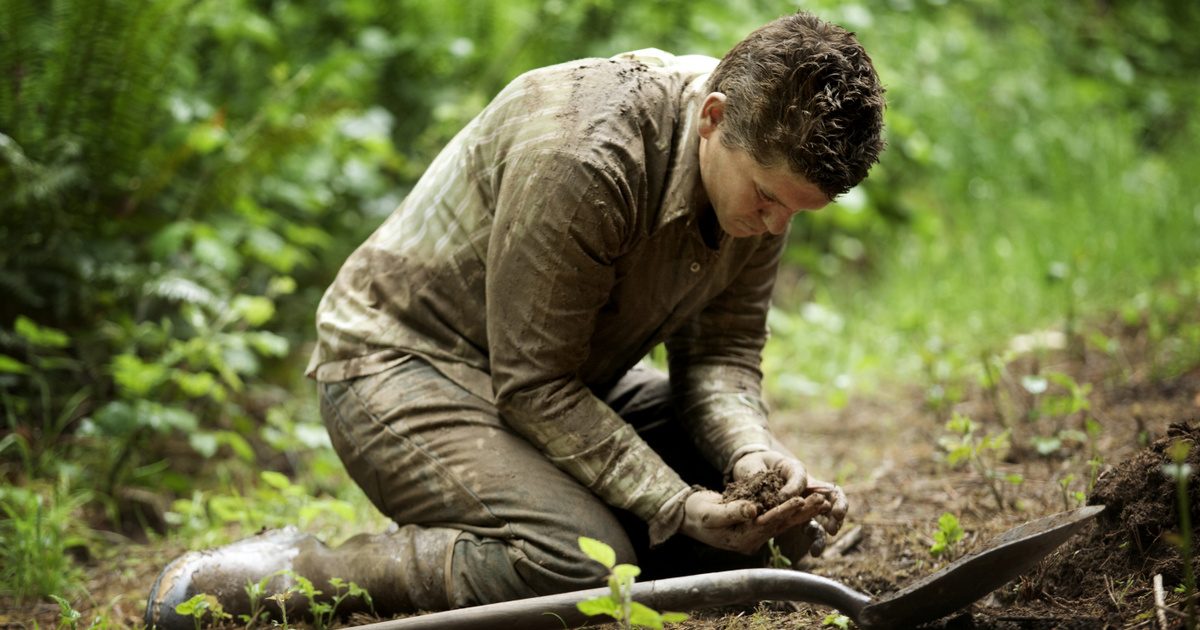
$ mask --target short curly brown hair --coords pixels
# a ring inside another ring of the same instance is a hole
[[[884,90],[868,55],[852,33],[803,11],[777,19],[754,31],[727,53],[708,80],[707,90],[726,94],[723,135],[725,146],[746,150],[760,165],[775,166],[786,160],[790,168],[824,191],[831,199],[849,190],[863,180],[883,149]]]

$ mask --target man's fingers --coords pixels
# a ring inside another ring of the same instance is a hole
[[[805,527],[807,531],[807,535],[811,538],[812,542],[809,548],[809,552],[812,557],[820,557],[826,546],[828,538],[824,529],[814,521],[810,521]]]
[[[811,494],[806,497],[794,497],[758,517],[755,521],[755,525],[767,528],[775,528],[782,525],[786,529],[810,520],[817,515],[828,510],[830,505],[822,494]]]
[[[793,497],[798,495],[806,489],[807,485],[807,473],[805,467],[797,460],[789,458],[783,458],[776,463],[777,469],[784,474],[786,481],[780,491],[783,496],[788,497]]]
[[[757,515],[757,506],[752,502],[745,500],[737,500],[726,503],[709,504],[700,516],[699,521],[701,526],[707,528],[724,528],[752,521]]]

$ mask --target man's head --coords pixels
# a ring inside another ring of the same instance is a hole
[[[708,91],[726,95],[723,140],[728,147],[744,149],[763,166],[786,165],[833,197],[842,194],[864,179],[883,147],[882,135],[884,92],[869,57],[852,33],[803,12],[777,19],[751,33],[726,54],[707,82]]]
[[[804,12],[778,19],[754,31],[725,55],[707,82],[709,93],[701,106],[701,174],[710,199],[725,230],[737,237],[765,231],[780,233],[794,212],[818,209],[862,181],[882,150],[883,90],[869,57],[851,33]]]

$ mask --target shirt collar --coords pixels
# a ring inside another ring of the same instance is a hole
[[[700,106],[706,93],[705,88],[709,75],[705,73],[694,77],[685,87],[680,99],[679,124],[672,140],[672,155],[667,184],[656,229],[685,216],[690,223],[695,217],[700,203],[697,193],[700,189],[700,176],[698,155],[700,138],[698,131]]]

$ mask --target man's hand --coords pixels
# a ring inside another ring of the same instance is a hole
[[[743,480],[769,470],[775,470],[782,474],[786,481],[780,492],[781,497],[786,500],[799,495],[807,488],[807,473],[805,467],[799,460],[775,451],[760,451],[746,454],[740,457],[735,463],[732,472],[733,480]]]
[[[688,536],[713,547],[749,554],[758,550],[771,538],[810,521],[819,514],[828,512],[832,507],[825,494],[814,492],[805,497],[796,496],[763,514],[758,514],[757,506],[745,499],[722,503],[721,495],[713,491],[701,490],[690,495],[686,501],[684,519],[680,531]]]
[[[830,506],[828,511],[815,516],[822,529],[830,535],[836,534],[840,529],[848,508],[848,502],[841,488],[831,483],[807,477],[805,466],[794,457],[774,451],[749,452],[735,462],[732,473],[735,480],[742,480],[764,471],[775,470],[783,474],[786,482],[779,492],[784,499],[790,499],[798,496],[807,497],[814,493],[824,495]]]

